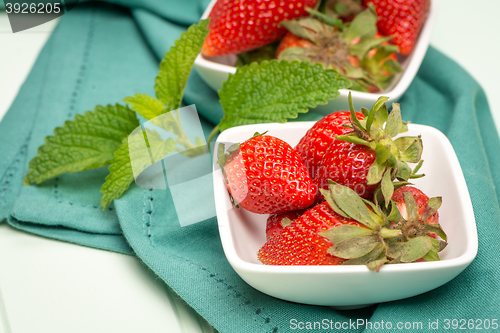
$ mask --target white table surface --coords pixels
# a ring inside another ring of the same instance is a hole
[[[194,333],[211,331],[207,324],[179,299],[136,258],[52,240],[17,231],[3,223],[0,227],[0,333],[12,333],[121,332],[145,332]],[[467,0],[437,0],[438,4],[438,16],[431,41],[432,45],[462,65],[485,89],[496,124],[500,129],[500,63],[498,57],[500,46],[495,45],[500,26],[497,15],[500,11],[500,0],[477,0],[473,5]],[[39,52],[56,24],[54,21],[13,35],[5,12],[0,12],[0,120],[5,114],[30,70]]]

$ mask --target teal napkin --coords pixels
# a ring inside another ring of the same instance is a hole
[[[386,303],[359,310],[337,311],[327,307],[310,306],[281,301],[256,291],[237,276],[224,257],[218,234],[216,217],[185,227],[179,225],[169,190],[144,190],[134,185],[105,212],[99,208],[100,186],[107,172],[105,168],[74,174],[66,174],[37,186],[20,186],[28,164],[46,135],[50,135],[55,127],[98,104],[114,104],[124,97],[138,93],[152,93],[159,60],[189,23],[199,20],[207,1],[120,1],[112,1],[123,6],[101,3],[81,4],[64,16],[44,48],[8,113],[0,124],[0,147],[3,157],[0,161],[0,219],[19,229],[44,236],[102,249],[136,255],[189,304],[220,332],[294,332],[294,320],[304,322],[348,322],[348,332],[380,331],[380,321],[394,323],[423,322],[423,331],[429,331],[429,323],[438,320],[439,329],[444,329],[445,319],[500,319],[499,259],[500,219],[499,195],[500,181],[500,143],[484,93],[479,85],[458,65],[431,47],[416,78],[401,100],[405,120],[433,126],[444,132],[453,144],[464,172],[474,207],[479,237],[479,250],[477,258],[463,273],[446,285],[428,293],[405,300]],[[223,116],[216,95],[193,71],[186,91],[184,104],[196,104],[206,132]],[[304,119],[319,119],[319,114],[311,111]],[[352,325],[359,320],[369,320],[373,325]]]

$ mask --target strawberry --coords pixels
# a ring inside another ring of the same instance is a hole
[[[228,149],[228,154],[224,154],[224,147],[221,143],[218,148],[218,162],[222,168],[226,186],[236,204],[252,212],[262,214],[274,214],[306,208],[313,204],[317,190],[299,156],[287,142],[272,136],[259,134],[239,145],[233,145]]]
[[[418,188],[409,186],[403,186],[396,190],[393,195],[392,198],[404,221],[408,221],[406,227],[409,233],[415,234],[427,234],[432,237],[436,238],[436,233],[430,231],[439,227],[439,213],[437,211],[441,204],[441,198],[439,197],[431,199]],[[429,228],[422,228],[426,224]]]
[[[393,205],[389,215],[386,215],[380,207],[359,197],[352,189],[335,183],[331,182],[328,190],[321,190],[326,201],[308,210],[296,220],[284,227],[282,231],[267,239],[266,243],[261,247],[258,253],[258,258],[263,264],[272,265],[353,265],[365,264],[368,268],[378,272],[385,263],[414,262],[424,259],[429,261],[440,260],[438,253],[446,246],[446,242],[431,238],[423,233],[429,230],[437,231],[446,240],[446,235],[439,226],[420,227],[420,233],[413,233],[409,221],[401,219],[401,215],[391,212],[398,209]],[[432,202],[433,208],[428,212],[433,214],[438,207]]]
[[[286,49],[292,47],[308,48],[312,48],[314,45],[310,40],[296,36],[296,35],[290,32],[287,32],[281,41],[276,50],[276,58],[279,58],[279,54]]]
[[[271,214],[268,218],[266,224],[266,235],[268,239],[279,233],[288,225],[294,221],[303,214],[306,210],[296,210],[298,211],[286,212],[278,214]]]
[[[220,56],[240,53],[260,47],[280,39],[286,33],[286,29],[280,26],[279,23],[284,20],[297,18],[307,15],[306,7],[314,7],[319,0],[273,0],[269,1],[251,0],[243,0],[239,1],[229,0],[218,0],[213,7],[210,14],[209,33],[202,48],[202,54],[206,56]]]
[[[368,173],[376,158],[376,152],[372,148],[359,144],[337,140],[329,146],[325,153],[315,176],[315,182],[319,188],[328,188],[328,180],[332,180],[338,183],[349,187],[356,191],[357,194],[364,198],[368,199],[372,197],[375,190],[378,186],[378,182],[369,185],[367,179]]]
[[[398,48],[388,44],[390,37],[383,37],[377,33],[376,23],[377,17],[373,9],[369,7],[357,15],[351,23],[345,25],[339,20],[310,9],[311,16],[281,23],[290,31],[285,36],[278,47],[276,54],[278,60],[305,60],[316,63],[321,63],[326,68],[334,69],[350,80],[352,84],[351,89],[368,92],[381,91],[388,87],[395,74],[403,71],[394,53]]]
[[[418,216],[422,223],[430,223],[439,224],[439,216],[438,211],[431,215],[426,214],[426,219],[422,221],[422,217],[425,211],[428,207],[429,197],[425,194],[419,189],[415,187],[407,186],[403,186],[395,191],[391,199],[395,202],[398,209],[404,219],[408,220],[408,215],[407,206],[405,202],[405,192],[411,193],[416,203]]]
[[[348,219],[334,212],[327,202],[325,202],[307,211],[288,226],[267,241],[265,245],[258,251],[258,258],[262,263],[270,265],[337,265],[347,260],[335,256],[327,252],[329,248],[334,244],[330,241],[318,233],[341,225],[348,224],[363,227],[363,225],[352,219]]]
[[[350,111],[336,111],[324,117],[314,124],[314,126],[310,129],[307,132],[295,148],[308,170],[310,175],[314,177],[324,155],[330,144],[334,141],[336,136],[347,134],[353,131],[351,126],[349,128],[351,116]],[[356,112],[357,119],[363,119],[364,117],[363,113]]]
[[[409,55],[414,47],[421,29],[424,24],[430,9],[430,0],[364,0],[365,6],[373,2],[377,14],[379,18],[377,25],[381,34],[388,36],[394,36],[391,42],[398,46],[402,55]]]
[[[314,181],[318,188],[328,189],[330,180],[355,190],[357,194],[364,198],[371,198],[377,188],[381,183],[386,205],[390,202],[394,189],[393,181],[397,179],[403,181],[417,177],[416,173],[420,167],[421,163],[413,170],[406,163],[419,163],[423,147],[421,137],[401,137],[394,140],[394,137],[407,131],[407,124],[402,121],[399,104],[394,103],[392,112],[388,116],[387,109],[384,103],[388,97],[380,97],[370,111],[362,107],[365,118],[360,120],[353,109],[351,97],[349,96],[353,132],[346,135],[337,136],[327,149],[314,176]],[[318,192],[318,201],[322,200],[321,194]]]

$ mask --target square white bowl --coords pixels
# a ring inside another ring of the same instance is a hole
[[[470,264],[477,254],[478,242],[474,213],[465,180],[458,160],[451,144],[444,134],[435,128],[423,125],[409,124],[408,135],[421,135],[424,145],[422,170],[426,177],[414,180],[414,184],[430,197],[442,196],[443,204],[439,211],[441,224],[448,237],[448,246],[440,253],[441,261],[386,265],[377,273],[364,266],[278,266],[264,265],[257,260],[257,252],[266,240],[265,232],[267,215],[260,215],[232,207],[223,179],[221,171],[214,161],[214,189],[220,236],[225,254],[230,264],[243,280],[256,289],[271,296],[294,302],[317,305],[333,306],[339,308],[352,308],[411,297],[434,289],[446,283],[455,277]],[[248,139],[256,132],[268,131],[268,135],[279,137],[294,147],[314,122],[294,122],[285,124],[272,123],[242,126],[231,128],[221,133],[216,143],[231,143],[242,142]]]
[[[360,106],[373,105],[381,95],[389,97],[388,103],[397,102],[412,82],[418,71],[428,48],[435,19],[436,13],[436,7],[435,0],[432,0],[429,15],[421,31],[417,42],[411,54],[407,56],[401,56],[399,59],[404,72],[396,75],[390,86],[383,93],[369,93],[352,90],[352,98],[355,109],[359,110]],[[234,74],[237,68],[233,66],[237,59],[236,55],[231,55],[220,57],[204,57],[200,53],[195,60],[194,66],[201,77],[211,88],[217,91],[221,90],[223,82],[227,80],[229,74]],[[340,94],[336,99],[330,100],[327,105],[318,106],[317,109],[326,113],[330,113],[337,110],[349,110],[347,95],[348,97],[349,89],[341,89]],[[217,0],[212,0],[206,9],[201,19],[208,18],[212,8]]]

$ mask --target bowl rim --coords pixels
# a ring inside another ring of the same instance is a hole
[[[371,100],[376,101],[380,94],[387,96],[392,100],[397,100],[408,88],[412,82],[418,71],[427,51],[430,41],[432,32],[436,18],[437,5],[435,0],[431,0],[429,13],[425,23],[421,30],[417,41],[412,52],[408,57],[408,65],[399,78],[397,83],[393,86],[391,90],[377,93],[371,93],[345,89],[339,89],[340,96],[348,96],[350,91],[353,99]],[[204,68],[213,70],[218,72],[232,74],[236,73],[237,67],[221,64],[207,59],[202,56],[200,52],[195,59],[195,65]],[[212,0],[207,7],[200,19],[207,19],[210,13],[217,0]]]
[[[388,273],[439,270],[449,268],[464,268],[472,262],[477,255],[478,247],[477,229],[471,199],[459,161],[449,140],[442,132],[435,128],[430,126],[410,123],[409,130],[415,130],[431,132],[438,137],[439,141],[444,145],[446,157],[452,165],[453,177],[457,183],[460,202],[456,204],[463,207],[467,244],[464,253],[457,257],[433,262],[403,263],[395,265],[385,265],[379,272]],[[370,272],[365,265],[341,266],[322,266],[318,265],[304,266],[281,266],[265,265],[246,261],[239,257],[235,249],[228,218],[226,206],[220,200],[216,200],[216,208],[219,233],[226,258],[235,270],[264,274],[357,274]],[[274,123],[247,125],[230,128],[222,132],[216,141],[216,145],[221,142],[228,142],[231,136],[242,131],[255,132],[261,130],[263,125],[268,129],[302,129],[306,126],[310,127],[316,122],[312,121],[304,121],[306,122]],[[222,172],[214,165],[214,189],[216,198],[222,193],[228,194],[222,182]]]

